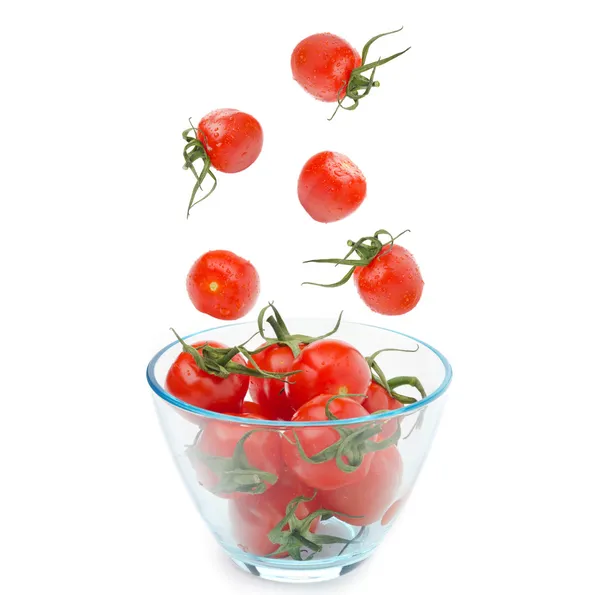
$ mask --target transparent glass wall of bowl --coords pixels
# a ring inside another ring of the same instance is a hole
[[[207,412],[196,416],[165,399],[163,380],[171,364],[180,352],[179,344],[164,350],[153,365],[154,400],[164,434],[182,478],[197,508],[219,543],[241,567],[271,579],[287,581],[314,581],[330,578],[366,558],[380,543],[393,525],[410,494],[428,453],[437,428],[446,398],[446,390],[451,374],[448,364],[438,353],[420,342],[416,353],[386,352],[377,359],[388,377],[404,375],[419,377],[431,400],[425,406],[413,406],[370,423],[378,423],[383,428],[388,424],[400,425],[400,437],[396,446],[402,462],[401,480],[389,500],[394,506],[385,516],[364,527],[344,522],[335,516],[318,524],[316,533],[354,540],[349,544],[338,543],[325,545],[320,552],[305,551],[307,556],[314,552],[312,559],[306,561],[255,555],[240,543],[239,532],[232,524],[232,499],[214,495],[199,482],[190,451],[200,432],[215,423],[243,426],[249,430],[284,433],[292,427],[284,422],[242,424],[235,418],[226,419]],[[367,355],[383,348],[414,349],[418,342],[394,331],[354,323],[343,323],[334,337],[349,342]],[[230,346],[247,340],[256,330],[256,323],[243,323],[214,329],[195,334],[189,341],[217,340]],[[313,335],[321,334],[332,327],[334,320],[290,320],[290,331]],[[419,398],[418,392],[411,387],[402,387],[402,393]],[[361,426],[351,424],[336,427],[354,430]],[[401,541],[403,535],[397,534],[392,538]],[[256,338],[250,347],[261,343]],[[244,498],[261,497],[249,495]]]

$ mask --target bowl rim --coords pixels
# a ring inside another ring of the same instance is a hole
[[[243,426],[254,426],[283,428],[292,427],[347,426],[370,421],[387,420],[397,417],[403,417],[423,409],[443,395],[450,384],[453,376],[453,370],[448,360],[440,351],[423,341],[405,333],[376,325],[351,321],[342,321],[342,325],[354,325],[381,330],[393,333],[409,339],[428,349],[440,360],[444,367],[444,377],[440,385],[425,398],[414,403],[397,409],[355,418],[333,420],[300,422],[276,420],[267,420],[247,418],[216,412],[196,407],[181,400],[167,392],[157,381],[155,373],[155,366],[165,352],[178,344],[177,339],[161,349],[151,358],[146,370],[146,378],[154,393],[162,399],[175,407],[192,413],[205,418],[238,423],[243,419]],[[255,324],[256,321],[243,321],[209,328],[189,334],[183,337],[186,341],[193,337],[225,328]],[[330,319],[321,318],[299,317],[295,320],[307,319],[325,321]],[[294,321],[293,316],[289,322]]]

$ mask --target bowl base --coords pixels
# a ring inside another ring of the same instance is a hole
[[[320,568],[295,569],[251,564],[243,561],[232,558],[232,561],[241,569],[254,575],[270,581],[293,583],[311,583],[327,581],[344,575],[352,571],[361,565],[364,560],[344,565]]]

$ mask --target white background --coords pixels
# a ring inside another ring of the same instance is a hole
[[[323,2],[70,2],[6,2],[0,10],[1,94],[0,98],[2,307],[0,451],[2,475],[0,519],[0,591],[9,595],[40,592],[81,593],[354,593],[388,591],[407,593],[598,593],[599,488],[598,287],[599,43],[592,1]],[[240,573],[219,553],[180,483],[158,427],[143,372],[148,358],[170,339],[169,326],[188,333],[212,323],[192,308],[185,291],[186,270],[202,252],[218,248],[230,249],[253,261],[262,276],[262,303],[274,298],[284,313],[330,316],[343,307],[348,319],[386,324],[432,342],[448,356],[456,369],[451,398],[431,455],[396,532],[364,568],[338,581],[311,587],[270,584]],[[419,261],[427,285],[418,309],[400,318],[384,319],[368,312],[350,285],[338,290],[299,287],[299,282],[332,272],[301,264],[302,259],[340,255],[346,241],[385,226],[394,232],[410,227],[402,242]],[[328,123],[332,106],[315,101],[292,80],[288,58],[297,41],[317,31],[335,31],[360,48],[370,36],[403,25],[404,33],[379,41],[374,53],[385,55],[412,44],[408,54],[380,69],[381,84],[355,113],[344,112]],[[217,107],[234,107],[254,114],[264,126],[265,144],[259,160],[245,173],[219,176],[219,190],[184,220],[192,176],[181,169],[182,129]],[[354,217],[326,226],[316,224],[301,210],[294,190],[299,169],[309,155],[326,148],[347,153],[368,176],[368,199]]]

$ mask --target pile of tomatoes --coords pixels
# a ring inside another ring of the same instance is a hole
[[[409,376],[387,378],[376,359],[382,351],[416,351],[412,350],[385,349],[366,357],[353,346],[333,337],[341,322],[341,315],[332,331],[317,337],[291,333],[279,311],[271,303],[260,311],[257,330],[264,342],[251,351],[244,344],[231,347],[212,341],[202,341],[189,345],[177,335],[183,350],[168,370],[165,386],[172,395],[195,407],[228,414],[239,419],[230,421],[210,419],[181,409],[176,410],[199,427],[198,436],[186,451],[200,484],[216,496],[229,499],[233,530],[240,544],[249,552],[259,555],[290,555],[299,559],[310,543],[316,553],[324,543],[345,543],[345,539],[315,534],[320,520],[334,516],[352,525],[365,526],[375,522],[387,523],[393,516],[393,501],[402,477],[402,461],[396,445],[400,437],[401,421],[398,417],[382,422],[368,418],[373,413],[401,408],[418,399],[396,392],[400,386],[426,394],[418,378]],[[280,430],[244,420],[274,420],[300,422],[297,426],[287,425]],[[275,336],[266,336],[265,317]],[[305,426],[305,422],[329,422],[329,425]],[[347,425],[339,422],[346,419],[355,421]]]

